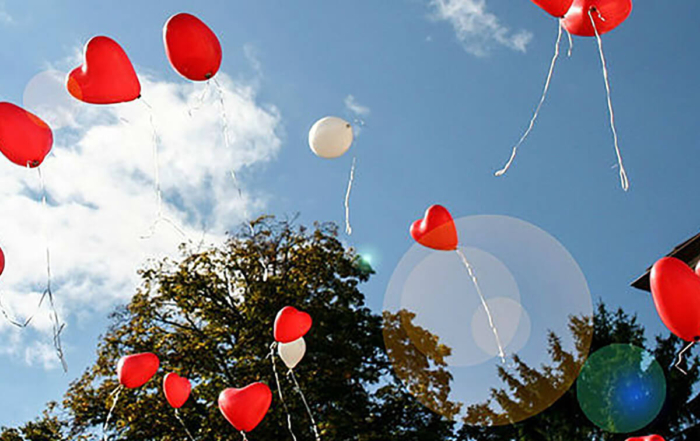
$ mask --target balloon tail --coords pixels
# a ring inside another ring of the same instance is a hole
[[[317,425],[307,401],[305,396],[297,380],[293,370],[289,369],[288,375],[292,380],[294,384],[295,390],[299,393],[308,415],[311,422],[311,425],[316,441],[320,441],[321,439],[318,430]]]
[[[242,437],[243,441],[248,441],[247,437],[244,431],[240,431],[240,433]]]
[[[196,106],[191,107],[188,109],[188,113],[190,117],[193,117],[193,112],[198,111],[203,105],[206,96],[210,89],[210,81],[207,81],[203,90],[195,105]]]
[[[111,406],[107,416],[103,425],[103,441],[108,441],[107,429],[110,420],[112,416],[119,398],[120,394],[123,389],[123,385],[120,384],[111,394],[110,392],[110,397],[114,395],[114,398]]]
[[[352,228],[350,222],[350,198],[352,187],[354,180],[355,171],[356,167],[356,157],[353,157],[353,160],[350,172],[348,184],[345,199],[344,205],[345,209],[345,218],[346,232],[348,235],[352,235]]]
[[[278,393],[278,394],[283,405],[287,420],[288,429],[294,441],[298,441],[293,431],[291,417],[289,410],[283,395],[276,366],[275,358],[276,356],[274,352],[277,347],[277,342],[273,342],[270,346],[270,353],[268,356],[271,360],[273,370]]]
[[[224,91],[217,79],[213,78],[212,80],[216,88],[219,97],[220,109],[220,117],[222,122],[222,126],[224,142],[227,152],[231,148],[230,144],[228,119],[226,109]],[[246,202],[243,196],[241,187],[234,169],[230,169],[230,174],[239,198],[242,204],[243,216],[245,221],[248,226],[252,236],[255,236],[255,231],[246,206]],[[259,261],[263,270],[263,281],[267,281],[269,275],[267,267],[262,253],[258,249]]]
[[[40,306],[43,301],[44,297],[49,298],[50,314],[52,320],[53,336],[53,343],[56,354],[61,363],[64,372],[68,371],[67,363],[65,359],[60,336],[66,324],[61,322],[55,304],[52,288],[51,255],[50,251],[49,236],[47,230],[46,222],[44,221],[43,226],[43,230],[46,247],[45,253],[46,257],[46,267],[47,277],[46,288],[39,303]],[[47,201],[47,195],[44,177],[41,170],[41,167],[37,167],[40,183],[42,198],[42,209],[45,214],[48,210]]]
[[[624,167],[622,158],[619,146],[611,95],[607,65],[603,49],[602,40],[596,25],[592,14],[592,10],[588,10],[588,14],[595,33],[598,46],[606,90],[608,110],[610,118],[610,125],[613,136],[615,150],[619,169],[619,174],[622,188],[625,192],[629,190],[629,182],[626,171]],[[596,10],[601,20],[606,21],[600,14],[600,11]]]
[[[558,27],[558,34],[555,45],[555,51],[553,56],[545,83],[542,95],[540,100],[531,119],[528,127],[512,150],[511,156],[503,168],[495,172],[495,176],[503,176],[511,166],[516,156],[518,148],[520,147],[529,135],[533,128],[537,119],[542,106],[545,101],[551,82],[556,62],[559,56],[559,52],[562,35],[563,24],[559,20]]]
[[[567,54],[568,57],[571,57],[572,55],[574,45],[572,36],[568,29],[564,28],[566,31],[568,37],[569,47]]]
[[[477,293],[484,308],[488,319],[489,325],[493,333],[498,349],[498,354],[504,364],[506,363],[506,356],[496,327],[490,309],[484,296],[481,290],[475,273],[471,265],[462,251],[458,247],[456,250],[468,272],[471,279],[476,289]]]
[[[164,215],[163,210],[162,195],[160,179],[159,152],[160,137],[155,125],[153,112],[153,108],[143,97],[139,100],[147,107],[149,115],[149,121],[152,134],[151,138],[153,149],[154,173],[154,186],[157,208],[156,217],[154,221],[151,225],[147,234],[141,236],[141,239],[150,239],[155,235],[156,229],[159,223],[164,222],[172,226],[174,230],[180,234],[184,239],[191,243],[192,242],[182,228],[175,222]]]
[[[195,441],[194,437],[192,435],[187,427],[185,423],[182,419],[179,413],[179,409],[174,409],[174,412],[177,419],[184,429],[190,441]]]
[[[687,371],[680,367],[681,364],[684,360],[684,354],[690,350],[698,341],[697,337],[693,342],[691,342],[684,348],[679,352],[677,361],[674,365],[674,369],[675,368],[685,375],[688,375]]]

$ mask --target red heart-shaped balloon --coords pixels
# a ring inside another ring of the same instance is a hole
[[[693,341],[700,336],[700,278],[689,266],[679,259],[668,257],[664,257],[655,263],[651,272],[651,289],[657,312],[668,329],[676,335],[686,341]]]
[[[632,0],[575,0],[563,19],[563,25],[567,31],[574,35],[585,36],[595,36],[595,31],[591,21],[591,15],[595,23],[595,27],[600,35],[608,32],[614,29],[627,19],[631,12],[632,8]]]
[[[286,306],[279,311],[275,319],[273,333],[276,341],[282,343],[289,343],[303,337],[310,329],[312,325],[312,318],[308,313],[300,311],[295,308],[290,306]]]
[[[23,167],[38,167],[51,150],[53,143],[53,135],[49,126],[42,120],[30,112],[8,102],[1,102],[0,107],[0,151],[12,162]]]
[[[0,247],[0,274],[1,276],[4,271],[5,267],[5,256],[3,251]]]
[[[150,380],[155,374],[159,367],[159,359],[154,353],[141,353],[122,357],[119,361],[117,367],[117,373],[120,384],[128,388],[137,388],[142,386]]]
[[[191,386],[190,382],[187,378],[181,377],[175,373],[169,373],[164,377],[163,386],[164,393],[169,404],[175,409],[182,407],[189,397],[191,392]]]
[[[440,205],[431,205],[426,211],[423,219],[415,221],[410,228],[410,234],[416,241],[422,245],[433,249],[450,251],[456,249],[458,244],[458,237],[456,228],[452,217],[448,210]]]
[[[272,393],[268,386],[263,383],[258,382],[249,385],[241,389],[229,388],[221,392],[218,399],[218,403],[220,410],[226,419],[239,431],[250,432],[263,420],[270,406],[272,398]]]
[[[222,59],[222,51],[220,43],[213,31],[203,22],[199,18],[187,13],[181,13],[171,17],[166,23],[163,30],[163,37],[167,56],[174,69],[184,77],[194,81],[204,81],[210,79],[218,72]]]
[[[534,3],[547,12],[552,15],[559,18],[564,16],[572,5],[573,0],[532,0]]]
[[[640,437],[629,438],[625,441],[664,441],[666,440],[662,437],[658,435],[648,435],[650,436]]]
[[[112,104],[131,101],[140,97],[141,86],[132,64],[124,50],[117,42],[106,36],[95,36],[87,43],[84,50],[84,63],[70,73],[67,80],[67,88],[70,94],[77,99],[87,103],[96,104]]]

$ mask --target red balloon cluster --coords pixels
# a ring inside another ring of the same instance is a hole
[[[664,257],[653,265],[651,273],[651,289],[653,298],[657,311],[663,322],[670,331],[682,339],[690,342],[700,340],[700,276],[681,260],[670,257]]]
[[[312,317],[307,313],[290,306],[286,306],[279,311],[276,317],[274,324],[273,332],[275,340],[280,343],[289,343],[297,340],[305,335],[310,329],[312,325]]]
[[[632,9],[632,0],[531,0],[537,5],[550,14],[562,20],[562,24],[566,30],[572,34],[582,36],[595,36],[595,31],[591,19],[595,22],[595,27],[600,35],[611,31],[627,19]]]

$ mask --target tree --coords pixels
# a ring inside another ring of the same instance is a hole
[[[278,310],[289,304],[311,313],[315,323],[306,338],[309,352],[295,371],[325,440],[388,441],[574,441],[625,440],[626,436],[607,434],[590,423],[579,408],[574,387],[541,414],[513,425],[490,427],[456,424],[437,415],[422,403],[444,415],[456,417],[464,407],[449,400],[452,379],[445,360],[452,352],[433,333],[414,324],[415,314],[408,311],[378,315],[367,309],[359,285],[370,278],[374,270],[351,250],[343,248],[334,225],[316,225],[313,231],[265,216],[233,236],[223,245],[206,249],[182,247],[182,258],[149,263],[141,273],[143,283],[129,303],[111,314],[111,324],[98,346],[96,362],[71,384],[60,406],[49,405],[43,416],[18,428],[0,428],[0,441],[70,441],[100,437],[117,385],[115,366],[120,356],[140,352],[157,352],[163,364],[158,375],[141,389],[122,391],[107,431],[115,440],[185,440],[184,429],[163,397],[160,388],[164,374],[172,371],[193,380],[193,395],[180,411],[181,419],[197,440],[230,440],[238,435],[220,414],[215,402],[221,390],[258,381],[267,382],[275,394],[270,412],[250,437],[251,441],[267,439],[290,440],[284,406],[280,402],[269,357],[273,320]],[[698,440],[700,408],[686,404],[700,375],[700,362],[696,359],[687,365],[688,377],[670,368],[683,342],[672,336],[658,337],[650,350],[667,370],[668,396],[661,414],[642,434],[657,432],[670,441]],[[557,335],[549,334],[551,365],[531,367],[516,358],[516,372],[499,371],[504,386],[493,389],[492,399],[513,407],[530,405],[528,387],[542,379],[579,369],[582,360],[562,349]],[[644,330],[635,317],[620,310],[611,313],[601,302],[595,312],[591,352],[612,343],[629,343],[645,347]],[[281,386],[298,441],[313,439],[305,408],[279,365]],[[571,331],[582,339],[590,332],[589,318],[580,317],[571,319]],[[489,402],[471,408],[472,423],[489,422]]]
[[[162,364],[158,375],[141,389],[123,391],[109,424],[109,433],[120,440],[182,440],[186,434],[163,397],[160,385],[166,372],[175,372],[193,381],[192,399],[180,410],[181,419],[197,440],[229,440],[238,435],[220,413],[216,405],[219,392],[228,387],[240,387],[259,380],[268,384],[275,393],[271,410],[249,439],[290,439],[284,407],[278,397],[270,357],[273,320],[280,309],[289,304],[311,313],[315,323],[307,337],[308,353],[295,372],[318,423],[322,438],[337,440],[445,440],[452,432],[452,424],[433,414],[405,392],[392,371],[382,343],[382,318],[369,310],[357,285],[368,280],[374,270],[339,242],[335,225],[317,225],[313,231],[265,216],[220,246],[202,251],[183,248],[182,260],[154,262],[141,272],[143,283],[129,303],[111,315],[111,326],[99,344],[96,362],[68,389],[62,405],[66,415],[60,428],[63,438],[73,440],[80,436],[100,435],[117,385],[114,366],[122,355],[149,351],[158,354]],[[299,397],[284,374],[279,377],[293,424],[293,429],[299,440],[312,439],[308,417]],[[3,433],[8,441],[41,439],[24,434],[19,439],[10,428]]]

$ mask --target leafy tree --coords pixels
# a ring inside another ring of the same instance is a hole
[[[315,320],[312,330],[306,337],[309,352],[295,371],[325,440],[388,441],[589,441],[625,440],[626,436],[605,433],[589,422],[579,407],[574,386],[540,415],[512,425],[489,427],[451,423],[418,402],[415,396],[441,414],[455,417],[462,412],[462,404],[449,401],[451,378],[445,359],[452,353],[436,336],[414,324],[415,315],[408,311],[375,315],[366,306],[359,285],[369,279],[373,269],[339,242],[334,225],[316,225],[312,231],[267,217],[258,220],[220,246],[204,250],[183,248],[181,259],[152,262],[141,272],[143,283],[129,303],[111,314],[111,325],[98,346],[96,362],[71,384],[60,407],[51,404],[41,417],[18,428],[0,428],[0,441],[69,441],[100,438],[117,383],[114,369],[120,356],[145,351],[158,353],[163,365],[157,376],[141,389],[123,391],[107,429],[112,440],[185,440],[185,431],[163,397],[160,385],[165,374],[172,371],[193,380],[193,396],[179,412],[184,424],[197,440],[234,440],[238,435],[220,414],[215,401],[225,387],[240,387],[255,381],[264,381],[274,390],[273,406],[261,425],[250,434],[251,441],[267,439],[290,439],[284,407],[279,399],[269,356],[274,316],[283,306],[292,305],[309,312]],[[695,358],[687,365],[688,376],[670,368],[683,343],[673,336],[657,337],[652,352],[667,371],[667,399],[660,416],[640,434],[659,433],[669,441],[698,440],[700,408],[686,404],[700,375],[700,362]],[[563,378],[573,370],[579,369],[583,359],[565,351],[557,335],[549,334],[551,364],[532,368],[515,357],[516,371],[499,371],[504,387],[492,390],[492,400],[515,409],[532,406],[531,386],[547,379]],[[631,343],[645,348],[644,330],[635,317],[620,310],[611,313],[601,302],[595,313],[591,351],[613,343]],[[282,390],[298,441],[313,439],[305,408],[278,362]],[[471,423],[488,423],[493,410],[489,401],[466,410]],[[571,331],[583,344],[589,318],[572,318]]]
[[[279,309],[290,304],[310,313],[315,322],[307,338],[308,354],[294,371],[311,407],[323,439],[368,441],[391,440],[443,440],[452,435],[452,425],[416,402],[394,375],[382,341],[382,317],[370,312],[357,285],[369,279],[373,269],[339,242],[335,225],[317,225],[313,232],[266,216],[227,241],[225,245],[205,250],[185,250],[181,261],[152,262],[141,274],[144,283],[128,304],[111,315],[111,326],[99,344],[96,361],[68,390],[62,403],[66,415],[54,432],[54,440],[101,434],[117,383],[114,366],[122,355],[152,351],[161,358],[161,369],[155,378],[138,390],[123,390],[108,426],[109,435],[121,440],[183,440],[186,433],[165,400],[160,387],[164,374],[173,371],[193,381],[192,397],[180,410],[181,419],[197,440],[228,440],[239,436],[221,415],[216,404],[219,392],[228,387],[241,387],[258,380],[267,383],[275,393],[271,410],[261,424],[249,435],[249,439],[290,439],[284,407],[278,397],[270,358],[273,321]],[[298,440],[313,439],[306,410],[283,371],[279,379]],[[1,441],[43,440],[22,430],[7,429]]]

